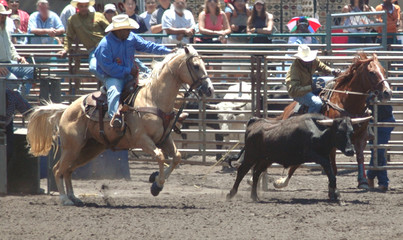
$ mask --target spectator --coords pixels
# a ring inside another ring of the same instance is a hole
[[[36,5],[38,11],[31,14],[28,25],[28,32],[37,35],[48,35],[51,37],[34,37],[30,40],[32,44],[50,44],[54,43],[56,35],[57,36],[63,34],[65,30],[61,21],[58,15],[52,11],[49,10],[49,4],[47,0],[38,0]]]
[[[67,32],[68,23],[68,19],[73,15],[76,14],[77,9],[73,6],[75,6],[77,2],[76,0],[72,0],[70,4],[69,4],[63,9],[61,13],[60,18],[65,29],[65,32]],[[95,3],[95,1],[90,1],[91,3],[89,9],[90,12],[95,12],[95,10],[93,6]]]
[[[225,13],[229,21],[232,33],[246,33],[247,20],[250,13],[246,6],[246,0],[234,0],[234,3],[235,11],[233,11],[228,7],[225,8]],[[231,37],[228,39],[228,43],[247,43],[248,39],[244,37],[245,38],[239,37]]]
[[[6,30],[10,33],[10,35],[14,33],[15,29],[15,26],[12,20],[8,17],[7,17],[5,21],[5,26]],[[0,0],[0,5],[1,3],[4,7],[5,11],[6,11],[10,10],[8,9],[8,5],[6,1],[7,0]]]
[[[138,15],[135,13],[136,9],[136,0],[123,0],[125,11],[125,12],[130,18],[134,20],[139,24],[139,28],[137,29],[136,29],[131,30],[135,33],[144,33],[148,30],[143,18],[142,18]]]
[[[98,79],[102,79],[101,76],[97,75],[96,68],[96,59],[94,55],[94,51],[98,44],[105,35],[105,30],[109,24],[109,23],[102,13],[96,12],[90,12],[88,8],[96,2],[88,0],[78,0],[73,2],[72,3],[74,8],[76,8],[79,10],[77,14],[75,14],[69,18],[67,31],[64,42],[64,50],[60,51],[59,53],[61,57],[65,57],[67,53],[72,50],[72,45],[77,38],[79,43],[82,43],[88,51],[89,55],[89,64],[90,71],[96,75]]]
[[[23,33],[27,33],[28,27],[29,15],[28,13],[24,11],[19,9],[19,0],[8,0],[9,5],[13,15],[15,14],[19,16],[20,22],[19,30]]]
[[[364,2],[364,0],[350,0],[350,4],[346,5],[342,10],[343,13],[348,13],[369,12],[370,8]],[[344,19],[344,24],[342,25],[348,26],[361,25],[370,24],[370,21],[368,17],[364,16],[352,16]],[[373,41],[371,37],[349,37],[348,39],[348,43],[373,43]],[[370,29],[366,29],[365,27],[361,27],[359,28],[349,28],[348,27],[347,32],[354,33],[363,33],[370,32]]]
[[[13,91],[7,88],[6,91],[6,115],[4,120],[3,118],[5,117],[0,117],[0,119],[4,121],[5,123],[6,134],[7,140],[7,162],[8,164],[13,152],[14,136],[14,132],[13,121],[14,115],[16,110],[21,113],[21,114],[26,115],[32,107],[31,106],[21,95],[18,91]]]
[[[227,18],[225,14],[221,9],[220,2],[217,0],[206,0],[205,3],[204,9],[199,15],[199,31],[201,34],[219,36],[219,38],[203,38],[201,39],[203,43],[226,43],[226,36],[231,33],[231,29]]]
[[[265,11],[266,7],[264,1],[262,0],[256,0],[254,4],[253,10],[251,15],[248,19],[247,26],[247,32],[249,33],[270,34],[272,33],[273,25],[273,15]],[[253,43],[271,43],[271,39],[267,37],[257,37],[253,38]]]
[[[95,53],[97,60],[97,70],[99,74],[105,76],[105,84],[107,88],[108,101],[108,113],[111,118],[111,124],[114,128],[121,129],[123,125],[122,117],[118,109],[120,95],[126,83],[132,80],[139,80],[137,79],[138,70],[134,63],[134,56],[136,51],[146,52],[156,54],[167,54],[172,51],[161,45],[146,41],[131,31],[131,30],[140,26],[125,14],[121,14],[113,18],[113,23],[104,31],[108,33],[101,41],[95,51]]]
[[[117,7],[113,4],[106,4],[104,7],[104,11],[103,13],[105,17],[108,21],[110,23],[112,23],[112,18],[117,15],[118,15],[116,8]]]
[[[376,11],[385,11],[387,15],[387,33],[397,33],[397,29],[400,24],[401,17],[400,14],[400,6],[398,5],[392,4],[392,0],[384,0],[382,4],[381,4],[376,7]],[[392,44],[397,42],[397,40],[396,36],[388,36],[387,40],[387,44]],[[382,42],[382,37],[378,36],[377,40],[378,44]],[[382,22],[382,18],[380,15],[376,18],[378,22]],[[377,29],[379,33],[382,33],[382,27],[380,27]]]
[[[156,1],[157,0],[146,0],[146,11],[141,14],[140,15],[141,18],[143,18],[145,23],[148,30],[144,33],[150,34],[152,33],[151,31],[151,27],[150,22],[152,14],[156,9],[157,6]],[[144,37],[145,40],[152,41],[154,42],[156,40],[152,37]]]
[[[288,43],[291,44],[317,44],[318,42],[318,41],[315,37],[307,36],[299,36],[297,37],[290,37]],[[299,19],[297,23],[297,28],[295,31],[295,33],[311,33],[309,30],[309,23],[307,18],[302,17],[302,18]]]
[[[26,64],[27,62],[25,58],[18,55],[14,46],[11,40],[10,34],[6,28],[6,21],[7,17],[11,12],[11,10],[7,11],[4,6],[0,3],[0,42],[3,44],[0,44],[0,63],[7,63],[18,64],[16,63]],[[0,67],[0,77],[6,77],[6,79],[15,79],[20,78],[26,80],[33,78],[33,67]],[[30,89],[30,84],[26,84],[26,91],[23,93],[25,94],[29,93]],[[7,85],[10,89],[14,89],[15,84],[8,83]],[[22,91],[22,88],[20,86],[19,91]]]
[[[151,17],[150,20],[151,31],[153,34],[162,33],[162,17],[165,11],[174,7],[171,5],[170,0],[157,0],[159,1],[159,5],[155,11],[153,12]],[[157,43],[161,43],[162,42],[162,38],[155,38],[155,42]]]
[[[369,187],[373,189],[375,188],[374,183],[374,179],[378,177],[378,185],[377,189],[384,192],[388,190],[389,181],[386,170],[368,170],[367,173]],[[388,105],[378,105],[378,122],[396,122],[392,112],[392,106]],[[377,127],[377,137],[378,135],[377,144],[387,144],[390,139],[393,127]],[[385,154],[386,152],[384,148],[377,149],[377,158],[378,166],[386,166],[387,162]],[[371,150],[371,155],[370,166],[374,166],[373,158],[374,154],[374,150]],[[369,109],[373,110],[372,104]],[[370,143],[372,144],[373,142],[371,139]]]
[[[14,23],[15,28],[13,33],[18,34],[23,34],[22,30],[20,28],[20,19],[19,15],[15,14],[13,15],[11,15],[10,18]],[[25,37],[13,37],[12,40],[13,43],[16,44],[25,44],[27,41]]]
[[[164,12],[162,19],[162,28],[165,33],[169,35],[168,37],[164,37],[162,43],[190,43],[189,38],[193,36],[195,32],[195,22],[192,13],[186,9],[187,3],[186,5],[186,0],[174,0],[174,9],[170,9]]]

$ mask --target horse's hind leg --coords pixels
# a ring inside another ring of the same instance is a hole
[[[74,203],[70,200],[66,194],[64,187],[63,180],[66,174],[66,166],[70,165],[76,159],[78,154],[74,151],[67,151],[63,149],[60,160],[57,163],[53,168],[53,171],[56,183],[60,196],[60,200],[62,205],[74,205]]]
[[[105,149],[103,145],[91,139],[91,140],[87,141],[86,145],[82,148],[78,157],[77,156],[77,160],[72,163],[66,171],[64,177],[64,178],[66,185],[67,195],[70,200],[76,205],[80,205],[83,203],[82,202],[79,198],[75,197],[72,184],[72,180],[71,177],[74,170],[80,166],[83,166],[97,156]]]
[[[275,188],[283,188],[288,186],[289,181],[294,173],[295,171],[300,165],[295,165],[291,166],[288,172],[288,174],[287,176],[276,180],[273,184]]]

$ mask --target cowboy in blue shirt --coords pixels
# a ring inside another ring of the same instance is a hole
[[[112,118],[111,125],[112,127],[121,129],[122,125],[122,120],[119,112],[118,111],[120,95],[126,83],[127,83],[131,80],[136,80],[138,71],[135,61],[135,51],[146,52],[156,54],[167,54],[172,51],[164,46],[162,46],[145,40],[134,33],[130,30],[139,28],[138,23],[124,14],[113,17],[111,24],[104,30],[107,34],[101,41],[95,51],[95,56],[97,60],[97,71],[103,78],[107,89],[108,103],[108,115]]]

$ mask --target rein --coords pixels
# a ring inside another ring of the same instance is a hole
[[[332,89],[324,88],[322,89],[328,91],[332,92],[341,93],[349,95],[357,95],[368,96],[371,94],[365,93],[352,91],[344,90],[344,91]]]

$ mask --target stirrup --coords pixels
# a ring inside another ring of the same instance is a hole
[[[119,114],[115,114],[111,120],[110,125],[112,128],[121,130],[122,132],[124,129],[124,124],[125,124],[123,119],[125,119]]]

